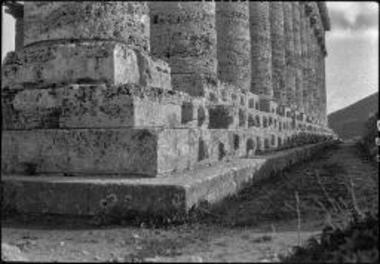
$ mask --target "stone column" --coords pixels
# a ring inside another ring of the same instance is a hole
[[[325,55],[322,50],[320,61],[320,76],[321,74],[320,81],[320,89],[321,109],[321,120],[322,124],[326,126],[327,125],[326,121],[327,113],[326,108],[327,104],[326,99],[326,89],[325,70]]]
[[[321,125],[326,125],[326,93],[325,88],[326,90],[325,83],[325,58],[326,54],[325,45],[325,27],[322,20],[322,16],[320,11],[319,4],[318,6],[318,13],[317,11],[315,30],[314,30],[317,40],[319,49],[318,58],[318,96],[319,100],[318,105],[319,106],[318,111],[318,120]]]
[[[90,40],[118,41],[126,44],[138,50],[149,51],[149,18],[147,4],[143,2],[91,2],[87,1],[81,2],[55,2],[25,2],[25,13],[24,17],[25,23],[25,45],[28,45],[45,41],[63,42],[67,41]]]
[[[310,121],[312,114],[313,110],[313,62],[312,43],[313,29],[310,22],[310,18],[312,9],[308,1],[304,3],[305,19],[305,30],[306,54],[305,63],[306,73],[305,77],[307,81],[306,84],[306,95],[307,107],[307,111],[306,113]]]
[[[301,24],[300,22],[301,28],[301,59],[302,77],[303,75],[302,84],[302,98],[304,110],[303,113],[308,114],[309,103],[308,100],[308,86],[309,88],[308,81],[309,75],[307,67],[308,47],[308,39],[309,41],[308,35],[309,25],[307,20],[307,16],[305,10],[305,6],[303,2],[300,2],[300,17]]]
[[[230,83],[244,91],[249,91],[251,83],[251,62],[250,58],[251,50],[251,41],[249,27],[249,2],[216,2],[216,19],[217,41],[217,58],[218,62],[217,67],[218,79],[224,82]]]
[[[313,89],[314,105],[314,115],[316,122],[320,124],[322,115],[321,113],[323,108],[322,104],[321,91],[321,85],[323,85],[322,81],[321,72],[321,65],[322,51],[321,47],[322,43],[322,37],[323,27],[319,10],[318,4],[315,2],[310,2],[312,9],[310,20],[311,25],[313,29],[312,32],[313,49],[314,63],[314,72],[315,72]]]
[[[323,125],[325,125],[326,108],[326,104],[325,77],[325,58],[324,45],[320,38],[319,44],[318,65],[318,96],[319,100],[318,107],[319,105],[318,112],[318,116],[319,122]],[[320,34],[320,37],[323,38],[322,34],[324,34],[324,32],[322,28]]]
[[[310,32],[311,36],[312,54],[312,92],[311,90],[312,96],[312,112],[311,116],[313,117],[314,122],[317,122],[319,109],[319,99],[318,78],[318,67],[319,47],[317,39],[314,31],[315,23],[316,22],[313,22],[315,18],[315,10],[313,7],[313,13],[310,19],[311,19],[311,25],[313,30]]]
[[[311,116],[313,120],[315,120],[316,114],[316,108],[317,90],[316,83],[317,85],[316,76],[316,71],[317,59],[316,61],[317,55],[317,49],[318,49],[315,37],[313,32],[310,32],[310,41],[311,47],[310,45],[311,50],[310,53],[311,59],[311,63],[310,90],[309,89],[310,94],[310,98],[311,106],[309,110],[310,110],[310,116]]]
[[[151,22],[151,40],[152,54],[168,62],[171,68],[172,75],[173,89],[180,90],[186,92],[194,96],[204,96],[204,83],[211,80],[216,81],[217,73],[217,54],[216,37],[215,6],[214,2],[153,2],[149,2]]]
[[[326,63],[325,59],[327,55],[325,43],[325,31],[323,31],[323,37],[322,56],[321,66],[322,82],[321,87],[322,101],[322,105],[323,125],[327,126],[328,125],[327,116],[327,102],[326,83],[326,74],[325,63]]]
[[[283,2],[277,1],[275,2],[270,2],[270,17],[271,39],[272,53],[273,83],[272,81],[273,87],[274,98],[280,105],[286,105],[286,93],[285,86],[286,88],[285,77],[286,66],[285,51],[285,42],[284,23],[284,19]]]
[[[22,4],[9,2],[10,3],[5,3],[5,5],[8,9],[5,10],[5,12],[13,16],[15,20],[15,51],[18,51],[22,49],[24,45],[24,17],[23,19],[24,13],[24,8]]]
[[[80,2],[24,2],[24,45],[23,52],[19,54],[23,67],[22,71],[18,71],[15,77],[7,78],[9,82],[1,85],[3,87],[13,82],[32,83],[36,84],[91,83],[98,82],[112,84],[121,84],[132,83],[144,86],[159,87],[166,89],[171,89],[170,70],[165,62],[151,59],[149,55],[150,48],[149,44],[150,28],[148,7],[145,2],[92,2],[88,1]],[[5,75],[9,76],[14,74],[9,71]]]
[[[286,92],[286,102],[288,106],[294,109],[296,101],[295,100],[295,79],[294,56],[294,42],[293,25],[293,21],[292,2],[283,2],[284,14],[284,21],[285,43],[285,50],[286,66],[286,70],[285,74],[286,74],[285,88]]]
[[[298,1],[292,2],[293,22],[294,44],[294,55],[295,77],[295,82],[296,86],[295,89],[295,93],[296,109],[303,112],[303,81],[302,70],[301,57],[302,53],[301,38],[301,24],[300,9],[300,5]]]
[[[251,92],[262,96],[268,99],[273,99],[272,72],[272,60],[271,37],[269,11],[269,2],[249,2],[250,8],[250,16],[251,48],[252,78],[251,83]]]

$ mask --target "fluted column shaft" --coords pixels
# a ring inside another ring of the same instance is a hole
[[[305,39],[307,50],[305,61],[305,69],[306,73],[305,77],[307,81],[306,84],[306,92],[307,110],[306,114],[310,117],[314,116],[313,115],[314,102],[313,93],[313,84],[314,86],[313,77],[313,46],[312,42],[313,38],[313,27],[312,29],[310,18],[312,14],[312,7],[309,2],[304,2],[305,20]]]
[[[314,112],[315,118],[317,123],[322,124],[323,108],[323,86],[322,67],[323,59],[324,55],[322,54],[323,36],[323,32],[324,30],[318,5],[316,2],[311,2],[310,4],[312,8],[311,23],[313,27],[313,35],[315,66],[315,76],[314,97]]]
[[[273,99],[272,72],[272,59],[271,36],[270,28],[269,7],[269,2],[249,2],[250,8],[250,22],[251,44],[251,58],[252,68],[251,91],[256,94],[261,95],[269,99]]]
[[[314,32],[317,38],[318,45],[319,49],[318,50],[319,52],[318,57],[319,61],[318,66],[318,107],[319,105],[318,112],[318,120],[320,124],[324,125],[326,118],[326,102],[325,69],[325,31],[322,20],[321,14],[318,7],[316,14],[316,24]]]
[[[312,94],[312,115],[315,121],[316,121],[318,117],[319,99],[318,75],[319,74],[318,70],[319,60],[319,48],[318,44],[317,39],[314,33],[312,32],[311,40],[312,42]]]
[[[217,56],[218,62],[217,67],[218,79],[225,82],[232,84],[244,91],[249,91],[251,83],[251,62],[250,58],[251,50],[251,42],[249,26],[249,2],[216,2],[216,20],[217,42]]]
[[[270,17],[271,39],[272,55],[273,83],[272,81],[274,98],[279,104],[284,105],[286,104],[286,95],[285,72],[286,68],[285,47],[284,20],[283,2],[275,1],[277,2],[270,2]]]
[[[323,110],[322,109],[323,118],[323,123],[326,127],[327,125],[327,100],[326,83],[326,76],[325,59],[325,54],[323,54],[322,61],[321,69],[322,71],[322,98],[323,106],[322,104]]]
[[[293,21],[292,2],[283,2],[284,18],[285,47],[286,68],[285,72],[286,78],[285,77],[286,102],[288,106],[294,109],[296,105],[295,94],[295,76],[294,53],[294,40]]]
[[[313,18],[315,10],[312,2],[304,2],[304,9],[306,17],[306,32],[305,37],[307,45],[306,67],[306,71],[307,87],[306,86],[307,94],[306,99],[308,103],[307,114],[310,118],[315,119],[315,88],[316,84],[315,59],[315,48],[316,48],[315,44],[316,39],[314,33],[314,22]]]
[[[324,29],[323,33],[322,38],[323,47],[322,48],[322,72],[322,97],[323,107],[322,111],[323,117],[323,123],[326,127],[328,125],[327,116],[327,100],[326,81],[326,55],[327,57],[325,37],[326,33]]]
[[[326,99],[326,90],[325,71],[325,57],[323,53],[321,53],[320,60],[320,90],[321,110],[321,121],[323,125],[326,125],[326,114],[327,116],[326,109],[327,104]]]
[[[308,51],[308,23],[307,16],[305,11],[305,7],[303,2],[300,2],[300,14],[301,36],[301,56],[302,80],[302,97],[303,111],[306,115],[308,112],[309,105],[308,98],[308,88],[309,86],[308,81],[309,75],[307,66],[308,67],[307,63]]]
[[[294,61],[295,67],[296,89],[295,91],[296,105],[296,109],[303,112],[303,80],[302,67],[301,58],[302,54],[301,33],[301,24],[300,5],[298,1],[292,2],[293,6],[292,10],[293,12],[293,21],[294,43],[294,53],[295,59]]]
[[[183,91],[195,96],[203,96],[203,80],[216,79],[217,73],[217,44],[215,14],[215,2],[149,2],[151,21],[151,40],[152,54],[168,62],[171,68],[173,88],[177,90]]]
[[[24,23],[23,18],[17,18],[15,24],[16,28],[15,45],[15,50],[18,51],[22,49],[24,45]]]

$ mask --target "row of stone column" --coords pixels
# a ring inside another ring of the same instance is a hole
[[[201,91],[194,80],[200,81],[209,77],[233,84],[243,91],[249,91],[276,101],[281,104],[308,114],[316,120],[323,115],[315,115],[326,111],[321,108],[326,104],[320,100],[325,100],[324,81],[318,77],[325,75],[323,71],[324,57],[320,57],[321,47],[312,23],[316,17],[321,21],[316,2],[261,2],[233,2],[228,3],[218,2],[186,3],[150,2],[151,30],[151,45],[153,54],[169,62],[172,68],[174,86],[193,95],[201,95]],[[318,31],[325,32],[322,26]]]
[[[150,52],[154,55],[169,62],[171,69],[174,88],[185,91],[195,96],[203,96],[201,86],[208,81],[217,79],[234,85],[242,91],[248,91],[276,101],[281,104],[302,112],[321,120],[325,114],[324,53],[324,31],[317,2],[196,2],[153,2],[139,2],[25,2],[25,14],[21,20],[20,12],[16,12],[16,25],[25,24],[25,36],[21,29],[16,30],[16,51],[22,46],[45,41],[83,39],[87,40],[120,41],[144,52]]]

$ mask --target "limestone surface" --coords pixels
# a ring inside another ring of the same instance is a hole
[[[99,2],[84,1],[76,2],[38,2],[25,2],[24,7],[24,45],[28,45],[44,41],[81,40],[113,40],[122,42],[134,48],[141,50],[149,51],[149,37],[150,33],[149,20],[149,11],[146,3],[142,2],[115,1]]]
[[[216,19],[217,41],[218,79],[224,82],[230,83],[234,85],[239,89],[246,91],[250,91],[251,77],[251,62],[250,58],[251,50],[251,40],[249,26],[249,2],[216,2]]]
[[[278,2],[270,2],[270,20],[271,36],[272,58],[273,84],[273,94],[274,98],[278,103],[282,104],[286,104],[286,90],[284,89],[285,85],[285,68],[286,64],[285,51],[285,43],[284,20],[284,15],[283,2],[276,1]]]
[[[132,49],[126,44],[116,42],[92,41],[90,42],[64,43],[56,43],[47,45],[41,44],[24,48],[22,52],[18,53],[16,59],[6,65],[2,75],[4,81],[1,87],[7,87],[11,89],[19,84],[31,84],[45,85],[70,83],[91,83],[124,84],[130,83],[167,89],[171,89],[171,84],[170,69],[167,63],[158,59],[154,59],[141,52]]]
[[[153,1],[149,3],[151,18],[151,40],[152,54],[168,62],[171,68],[174,89],[186,92],[196,96],[202,95],[199,91],[199,86],[202,86],[202,82],[197,79],[216,78],[217,70],[217,44],[215,14],[215,2],[203,2],[195,4],[190,2],[159,2]]]
[[[269,2],[249,2],[251,42],[252,75],[251,84],[251,92],[259,95],[263,95],[269,98],[273,98],[272,73],[272,54],[269,11],[270,7]]]
[[[314,2],[178,2],[132,2],[126,1],[112,2],[55,2],[25,2],[23,8],[14,9],[12,2],[7,4],[8,11],[16,18],[16,51],[8,53],[2,65],[2,133],[1,166],[2,174],[21,180],[22,185],[8,184],[6,197],[16,197],[14,207],[24,212],[46,212],[83,215],[93,215],[108,196],[117,197],[126,196],[128,206],[132,194],[132,209],[143,213],[160,211],[185,212],[202,200],[214,202],[238,190],[244,181],[253,178],[254,171],[271,169],[256,162],[263,153],[314,143],[331,138],[333,134],[326,124],[325,47],[325,32],[329,27],[325,6]],[[311,154],[307,147],[300,152],[289,152],[285,159],[288,163]],[[283,158],[275,159],[270,166],[284,167]],[[108,185],[108,180],[115,177],[126,181]],[[231,160],[236,161],[239,173],[231,166]],[[70,197],[70,189],[76,190],[75,195]],[[53,180],[40,182],[40,177]],[[25,189],[28,196],[19,196]],[[72,201],[82,201],[73,207]],[[62,198],[70,202],[61,203]]]

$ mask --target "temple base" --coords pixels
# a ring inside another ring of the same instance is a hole
[[[12,210],[22,214],[50,214],[68,216],[94,216],[102,214],[110,214],[122,218],[128,216],[131,212],[143,215],[185,216],[191,209],[203,202],[214,203],[229,195],[236,193],[250,182],[265,178],[291,165],[311,157],[326,147],[332,144],[331,141],[296,148],[250,159],[232,160],[226,163],[219,163],[214,166],[201,168],[183,173],[179,173],[163,178],[130,178],[126,179],[105,177],[101,175],[89,177],[37,176],[32,177],[12,175],[2,177],[2,210]]]

